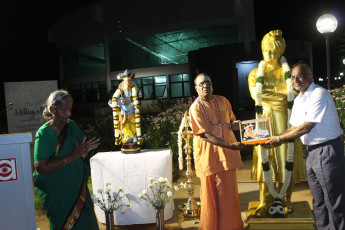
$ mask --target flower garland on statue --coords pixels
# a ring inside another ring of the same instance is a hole
[[[137,144],[140,145],[143,143],[143,140],[141,136],[141,119],[139,107],[139,103],[137,93],[137,88],[135,87],[133,87],[132,90],[133,103],[135,110],[135,116],[136,130],[137,140]]]
[[[278,206],[281,206],[281,201],[286,192],[288,187],[290,183],[293,166],[294,141],[292,141],[287,143],[287,156],[285,168],[286,172],[283,185],[278,195],[277,191],[274,188],[270,172],[270,168],[266,149],[259,146],[259,152],[262,158],[262,163],[264,174],[270,193],[274,197],[275,201],[273,205],[269,210],[269,214],[273,215],[277,214],[278,210]],[[257,74],[256,85],[255,102],[256,119],[262,118],[263,113],[262,100],[262,90],[264,83],[265,62],[264,60],[259,63]],[[284,56],[281,56],[280,61],[283,70],[284,76],[287,86],[287,100],[288,112],[287,127],[290,127],[289,121],[291,116],[291,111],[295,95],[291,79],[291,71],[287,62]],[[284,215],[285,213],[285,209],[279,214]],[[263,128],[262,126],[258,128]]]
[[[119,145],[121,142],[119,130],[119,112],[120,108],[117,102],[117,101],[121,94],[121,90],[119,89],[117,89],[112,98],[112,103],[113,117],[114,129],[115,141],[115,145]]]

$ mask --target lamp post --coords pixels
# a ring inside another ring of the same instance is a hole
[[[329,91],[331,88],[331,80],[330,61],[329,41],[330,34],[334,32],[336,30],[337,26],[337,19],[331,14],[325,14],[320,17],[319,18],[316,23],[317,30],[322,34],[325,34],[326,36],[326,51],[327,71],[327,87]]]

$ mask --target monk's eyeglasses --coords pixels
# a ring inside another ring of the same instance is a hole
[[[212,85],[212,82],[210,81],[203,81],[205,82],[201,82],[196,86],[205,87],[203,86],[208,86]]]

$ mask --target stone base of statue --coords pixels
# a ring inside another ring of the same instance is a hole
[[[316,230],[313,214],[307,201],[295,202],[292,203],[293,209],[295,210],[294,213],[290,214],[286,217],[282,218],[275,218],[271,217],[267,218],[260,218],[255,216],[255,211],[258,206],[260,202],[258,201],[253,201],[249,203],[248,210],[247,218],[248,230],[257,229],[268,230],[272,229],[281,230],[294,230],[298,229],[305,230]]]
[[[128,154],[135,153],[139,153],[140,151],[140,146],[136,143],[123,143],[121,150],[122,153]]]

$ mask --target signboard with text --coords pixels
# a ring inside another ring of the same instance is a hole
[[[31,132],[34,136],[38,129],[45,121],[43,118],[42,113],[44,109],[44,104],[50,93],[57,89],[57,83],[56,79],[51,81],[39,81],[17,82],[5,82],[5,95],[7,110],[6,108],[7,115],[8,133],[16,133]]]

